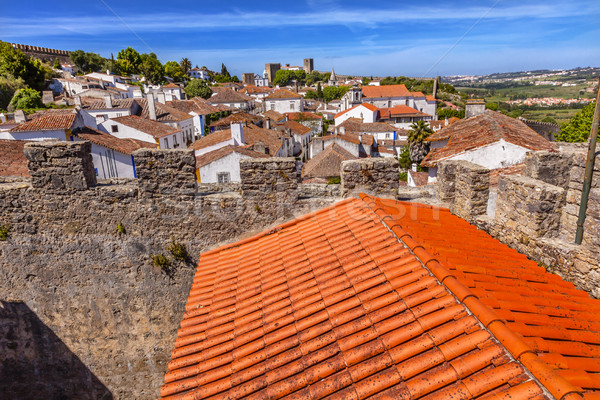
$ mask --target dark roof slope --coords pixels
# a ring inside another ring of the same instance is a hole
[[[187,113],[174,108],[162,103],[155,101],[156,117],[156,121],[163,122],[177,122],[185,120],[193,117]],[[149,111],[148,106],[148,102],[146,98],[142,99],[136,99],[142,109],[140,114],[141,118],[150,119]]]
[[[199,168],[209,164],[221,158],[234,152],[236,152],[245,156],[253,158],[269,158],[272,156],[260,153],[244,147],[228,145],[220,148],[216,150],[206,153],[196,157],[196,168]]]
[[[228,88],[222,88],[218,92],[208,99],[207,99],[209,103],[234,103],[247,102],[253,99],[245,94],[240,93]]]
[[[302,177],[318,177],[327,178],[341,175],[341,165],[342,161],[357,159],[355,156],[337,144],[333,143],[304,164],[302,170]]]
[[[390,230],[380,217],[390,218],[379,209],[373,210],[360,199],[348,199],[333,206],[304,216],[247,239],[202,253],[161,391],[162,399],[201,398],[229,398],[364,399],[459,399],[484,398],[545,399],[550,398],[524,367],[548,373],[537,379],[550,387],[552,394],[562,400],[570,399],[569,392],[577,392],[558,375],[544,368],[545,363],[529,351],[517,352],[513,359],[505,347],[521,342],[500,319],[489,320],[491,310],[472,295],[467,295],[455,278],[432,276],[442,270],[409,240],[400,241],[397,235],[401,228],[394,225]],[[405,203],[404,215],[411,216],[412,204]],[[488,249],[479,245],[476,251]]]
[[[262,119],[261,117],[243,112],[237,112],[214,122],[210,125],[211,127],[224,126],[230,126],[231,123],[247,123],[245,122],[258,123]]]
[[[450,158],[460,153],[497,142],[502,139],[509,143],[523,147],[530,150],[551,150],[555,148],[553,144],[548,141],[521,121],[488,109],[484,114],[474,117],[460,120],[444,128],[430,136],[427,141],[436,141],[448,139],[448,144],[442,148],[434,149],[428,153],[421,165],[430,167],[436,165],[439,161]]]
[[[107,133],[96,130],[89,127],[85,127],[74,132],[74,135],[84,140],[87,140],[91,142],[122,153],[131,155],[133,151],[143,148],[155,148],[158,146],[154,143],[152,143],[130,138],[124,139],[118,138]]]
[[[28,162],[24,155],[24,148],[25,144],[31,141],[19,140],[10,140],[0,139],[0,176],[30,176],[28,168]]]
[[[125,116],[113,118],[111,120],[122,124],[130,127],[137,130],[148,134],[156,138],[159,138],[179,131],[179,129],[170,126],[159,122],[144,118],[133,115],[130,116]]]
[[[34,115],[34,118],[19,125],[9,130],[9,132],[25,132],[34,131],[57,130],[69,129],[73,126],[78,115],[76,110],[71,109],[67,110],[56,110],[56,112],[46,112]]]

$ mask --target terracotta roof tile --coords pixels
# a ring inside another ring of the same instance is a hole
[[[359,104],[348,109],[340,112],[336,114],[334,118],[337,118],[345,114],[350,111],[359,107],[364,107],[371,111],[375,111],[374,112],[379,110],[377,107],[369,103],[361,103],[363,104]]]
[[[361,133],[372,133],[395,132],[401,130],[387,123],[382,122],[366,123],[360,122],[360,119],[357,123],[354,118],[350,118],[338,126],[346,128],[346,132]]]
[[[382,200],[366,196],[364,198],[378,214],[385,217],[384,221],[409,246],[444,284],[457,294],[475,315],[513,355],[521,363],[557,398],[564,398],[571,391],[581,393],[585,398],[600,395],[600,382],[598,372],[600,365],[600,300],[591,299],[587,293],[576,289],[573,285],[550,273],[522,255],[444,209],[389,200]]]
[[[312,129],[300,123],[293,120],[288,120],[282,125],[286,128],[289,129],[294,133],[301,135],[307,134],[308,133],[312,131]]]
[[[255,236],[202,253],[161,393],[163,399],[219,397],[224,398],[291,398],[314,399],[329,397],[344,399],[381,398],[444,398],[455,393],[467,399],[483,396],[495,390],[525,399],[548,398],[520,362],[512,360],[506,350],[452,294],[444,284],[430,274],[431,260],[419,260],[380,219],[384,213],[380,208],[375,212],[361,200],[349,199],[328,208],[307,215]]]
[[[349,132],[343,134],[334,134],[321,137],[324,142],[338,138],[339,139],[350,142],[356,144],[360,144],[362,139],[363,145],[369,146],[373,145],[374,141],[374,137],[372,135],[366,134],[359,137],[359,133]]]
[[[57,130],[63,130],[72,128],[78,115],[77,110],[57,110],[57,112],[46,112],[34,117],[32,120],[25,122],[11,129],[9,132],[25,132],[34,131]]]
[[[299,95],[286,89],[279,89],[268,95],[268,96],[264,98],[268,100],[277,99],[291,99],[299,98],[303,97]]]
[[[411,92],[407,89],[405,85],[401,84],[399,85],[394,85],[372,86],[363,86],[362,89],[363,97],[368,98],[379,98],[402,97],[411,97]]]
[[[341,170],[341,161],[357,159],[357,158],[336,143],[333,143],[304,164],[302,170],[302,177],[321,177],[326,178],[340,176]]]
[[[141,148],[156,148],[157,144],[129,138],[125,139],[118,138],[107,133],[96,130],[89,127],[85,127],[74,132],[74,135],[80,138],[116,151],[126,154],[132,154],[132,152]]]
[[[17,140],[10,140],[0,139],[0,176],[29,176],[28,162],[24,155],[24,145],[31,141]]]
[[[198,98],[194,98],[191,100],[177,100],[167,101],[166,105],[173,108],[185,113],[190,114],[194,112],[199,115],[206,115],[215,113],[220,111],[208,103],[196,100]]]
[[[242,147],[229,145],[196,157],[196,169],[209,164],[225,156],[234,152],[239,153],[248,157],[257,158],[269,158],[272,156],[261,153]]]
[[[170,126],[163,123],[140,117],[133,115],[129,116],[125,116],[113,118],[111,120],[122,124],[137,130],[148,134],[156,138],[159,138],[179,131],[179,129]]]
[[[253,99],[245,94],[240,93],[228,88],[221,88],[218,92],[208,99],[207,100],[210,104],[219,103],[234,103],[247,102]]]
[[[100,99],[88,97],[81,97],[82,103],[82,108],[88,110],[100,110],[107,109],[105,99]],[[130,109],[135,101],[137,99],[128,98],[126,99],[111,99],[112,104],[111,108],[118,109]]]
[[[193,117],[187,113],[174,108],[162,103],[155,101],[156,117],[156,121],[163,122],[177,122],[187,120]],[[140,116],[146,119],[150,119],[149,115],[148,102],[146,98],[142,99],[136,99],[136,100],[142,109]]]
[[[447,159],[469,150],[494,143],[501,140],[532,150],[553,150],[555,146],[521,121],[488,109],[484,114],[474,117],[460,120],[436,132],[425,140],[430,141],[448,140],[448,144],[444,147],[432,150],[426,156],[421,165],[431,167],[436,165],[439,161]]]
[[[405,117],[416,116],[420,117],[427,116],[431,115],[424,113],[406,105],[397,105],[390,108],[380,108],[380,119],[387,119],[395,117]]]
[[[277,112],[273,110],[268,110],[262,114],[263,116],[268,118],[274,121],[278,122],[283,120],[284,118],[285,120],[285,115]]]
[[[245,123],[247,122],[256,123],[262,120],[260,116],[253,115],[243,112],[236,112],[226,117],[221,119],[214,122],[209,126],[214,127],[218,127],[225,126],[229,127],[233,123]]]
[[[287,116],[289,121],[290,120],[294,121],[305,120],[322,120],[322,116],[320,116],[314,113],[310,112],[288,112],[290,113],[285,113],[285,116]]]
[[[248,145],[253,145],[259,142],[264,143],[269,149],[270,155],[275,155],[282,145],[282,134],[278,131],[259,128],[251,125],[244,127],[244,142]],[[226,129],[211,133],[194,142],[188,147],[197,150],[216,145],[231,139],[231,129]]]

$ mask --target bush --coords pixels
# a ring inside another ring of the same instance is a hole
[[[5,241],[9,238],[10,234],[11,227],[8,225],[0,225],[0,241]]]
[[[341,183],[341,177],[337,176],[335,177],[331,177],[329,178],[327,183],[328,185],[339,184]]]
[[[190,257],[185,245],[182,244],[173,240],[172,240],[170,245],[167,249],[173,256],[175,259],[186,262],[190,259]]]
[[[117,232],[120,234],[125,234],[126,232],[126,231],[122,223],[120,221],[117,226]]]
[[[399,180],[403,182],[406,182],[408,178],[408,173],[406,171],[403,171],[399,172]]]
[[[17,91],[13,97],[10,103],[13,109],[13,110],[22,109],[28,109],[43,108],[44,106],[42,102],[40,93],[37,91],[29,88],[25,88]]]
[[[152,261],[153,265],[158,267],[167,272],[170,272],[170,268],[172,264],[170,259],[169,259],[162,254],[156,254],[152,256]]]

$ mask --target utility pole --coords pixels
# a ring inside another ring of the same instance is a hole
[[[580,206],[575,242],[578,245],[582,243],[583,233],[583,228],[586,216],[588,199],[591,186],[596,155],[595,152],[597,140],[600,116],[600,77],[598,83],[598,91],[596,100],[595,109],[590,135],[590,141],[587,158],[585,175],[583,184],[582,195]]]

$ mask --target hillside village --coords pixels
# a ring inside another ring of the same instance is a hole
[[[241,81],[217,82],[213,71],[190,66],[183,80],[154,84],[138,74],[116,75],[109,70],[81,73],[59,50],[14,47],[62,58],[41,96],[49,108],[33,111],[14,109],[0,115],[0,252],[4,261],[0,322],[0,398],[165,399],[232,398],[365,399],[597,399],[600,394],[600,183],[592,181],[582,244],[573,244],[584,179],[586,144],[556,142],[556,124],[514,118],[487,108],[485,99],[469,98],[462,108],[440,98],[443,82],[430,78],[431,94],[409,89],[406,84],[314,71],[314,59],[304,59],[302,65],[266,63],[263,73],[243,73]],[[303,85],[293,78],[298,71],[324,79]],[[190,81],[210,90],[206,96],[185,93]],[[340,95],[328,101],[319,93],[328,88]],[[464,118],[439,114],[464,112]]]

